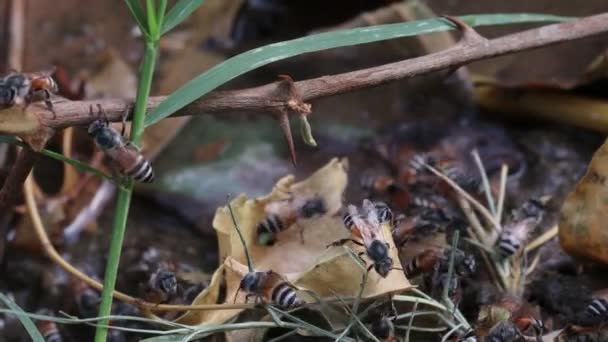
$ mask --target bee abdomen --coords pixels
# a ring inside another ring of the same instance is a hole
[[[382,223],[392,222],[393,215],[391,209],[385,203],[381,202],[377,202],[374,204],[376,209],[379,221]]]
[[[509,234],[504,234],[500,238],[498,244],[498,248],[501,253],[505,256],[510,256],[514,254],[519,250],[521,246],[521,242],[513,236]]]
[[[138,157],[138,161],[136,165],[132,168],[126,171],[126,175],[133,178],[133,180],[140,182],[147,183],[151,183],[154,179],[154,172],[150,163],[150,162],[140,155]]]
[[[343,222],[345,226],[348,230],[353,230],[351,229],[355,228],[355,223],[354,223],[352,215],[348,213],[345,213],[343,216]]]
[[[606,299],[600,298],[596,298],[589,304],[586,310],[589,315],[598,317],[602,317],[608,315],[608,302]]]
[[[271,298],[274,303],[283,308],[289,308],[295,306],[301,305],[302,301],[298,298],[296,292],[287,282],[283,282],[276,286],[273,291]]]
[[[258,224],[257,230],[258,234],[263,233],[268,233],[277,234],[286,228],[279,216],[275,214],[270,214],[264,218],[263,221]]]

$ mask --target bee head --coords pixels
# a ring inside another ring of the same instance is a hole
[[[9,87],[15,90],[17,96],[24,97],[29,91],[31,83],[29,79],[23,74],[19,73],[13,73],[8,76],[4,79],[4,83]]]
[[[110,127],[108,122],[103,119],[97,119],[91,123],[88,129],[88,132],[91,137],[93,137],[97,145],[107,148],[111,148],[119,144],[121,138],[120,134]]]
[[[177,293],[177,280],[175,275],[173,272],[162,270],[160,270],[157,274],[156,282],[156,286],[161,290],[169,295],[173,295]]]
[[[382,317],[381,319],[374,321],[371,327],[371,330],[374,335],[375,336],[384,340],[390,338],[394,333],[394,326],[392,321],[387,317]]]
[[[469,275],[473,274],[475,273],[477,268],[476,261],[474,256],[469,254],[470,255],[466,255],[462,261],[462,273]]]
[[[254,272],[248,272],[242,279],[240,283],[240,289],[241,289],[249,293],[254,292],[258,289],[258,285],[260,280],[260,277],[258,273]]]
[[[522,205],[522,213],[527,217],[541,217],[545,210],[545,206],[542,201],[535,199],[531,199],[527,201]]]
[[[315,196],[305,202],[302,206],[299,211],[301,218],[311,218],[316,215],[324,215],[327,211],[327,207],[324,199],[319,196]]]
[[[386,257],[386,258],[378,262],[374,262],[374,268],[377,273],[382,277],[386,277],[392,268],[393,266],[393,262],[392,258],[388,257]]]

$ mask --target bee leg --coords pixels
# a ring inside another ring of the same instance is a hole
[[[45,104],[49,110],[53,113],[53,118],[55,119],[57,116],[53,106],[53,102],[51,100],[51,94],[49,90],[45,89],[43,91],[43,96]]]
[[[129,113],[129,109],[127,108],[123,113],[121,117],[122,126],[121,131],[121,136],[125,137],[125,132],[127,117]]]
[[[340,246],[345,244],[345,243],[350,241],[351,242],[360,246],[362,246],[364,245],[360,242],[351,238],[345,238],[336,241],[332,243],[327,245],[326,248],[332,247],[335,246]]]

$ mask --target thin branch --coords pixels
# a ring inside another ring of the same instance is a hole
[[[18,155],[14,165],[13,166],[0,191],[0,213],[11,208],[16,200],[22,185],[32,169],[37,158],[38,153],[28,148],[22,148]]]
[[[600,34],[608,31],[608,12],[573,21],[545,26],[493,39],[484,39],[478,35],[472,33],[471,28],[460,23],[454,24],[465,31],[459,43],[448,49],[428,55],[375,67],[346,73],[300,81],[293,84],[302,101],[306,101],[371,87],[402,79],[425,74],[444,69],[452,69],[474,61],[547,46]],[[283,81],[279,81],[259,87],[230,91],[213,91],[173,115],[180,116],[207,114],[223,114],[243,112],[263,113],[270,115],[280,109],[289,109],[289,103],[294,100],[281,85]],[[53,128],[63,128],[76,125],[88,125],[94,118],[89,115],[89,107],[98,103],[102,105],[110,121],[120,121],[124,109],[132,109],[133,99],[105,99],[96,101],[58,101],[55,105],[56,117],[42,105],[34,104],[27,108],[28,113],[38,117],[42,125]],[[147,110],[157,107],[166,97],[150,97]]]

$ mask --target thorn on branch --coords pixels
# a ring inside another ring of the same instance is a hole
[[[485,44],[488,40],[475,31],[472,27],[461,20],[459,18],[446,15],[443,15],[442,18],[448,21],[453,25],[454,25],[456,29],[462,33],[462,38],[459,44],[470,45]]]
[[[295,168],[297,164],[295,147],[291,130],[288,114],[285,109],[278,109],[276,115],[281,130],[287,143],[292,162]]]

